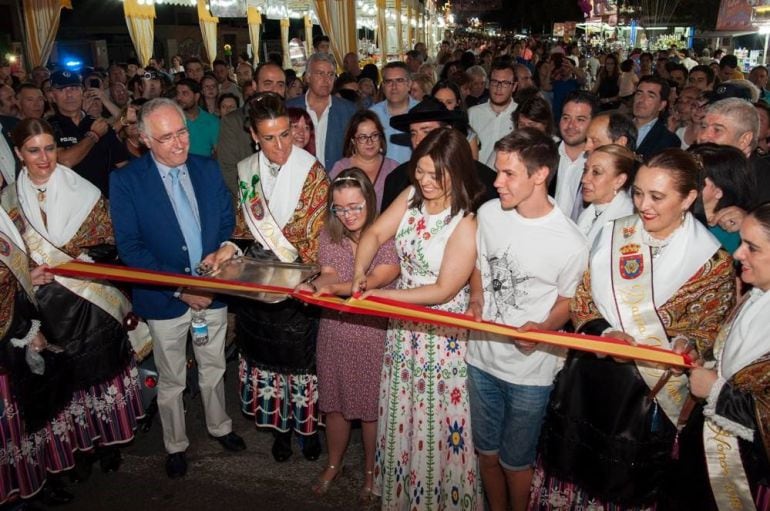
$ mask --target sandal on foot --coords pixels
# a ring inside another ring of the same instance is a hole
[[[335,471],[334,476],[330,479],[324,479],[320,477],[312,487],[312,491],[318,496],[322,496],[328,492],[333,482],[334,482],[341,477],[343,471],[342,466],[338,467],[333,465],[327,465],[324,470],[324,473],[329,470]]]
[[[361,504],[368,504],[374,501],[375,497],[372,486],[364,486],[360,491],[358,499]],[[365,471],[365,476],[373,476],[373,471]]]

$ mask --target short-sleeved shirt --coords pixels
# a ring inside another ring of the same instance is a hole
[[[557,206],[540,218],[524,218],[515,210],[503,210],[498,198],[484,204],[478,211],[477,247],[478,251],[477,267],[481,274],[484,300],[483,319],[512,326],[520,326],[529,321],[538,323],[545,320],[559,297],[572,297],[587,266],[589,252],[587,240]],[[509,339],[481,332],[472,332],[466,354],[467,363],[504,381],[520,385],[550,385],[563,362],[564,350],[542,345],[530,354],[522,353]]]
[[[187,126],[190,133],[190,144],[189,153],[202,156],[211,157],[218,141],[219,133],[219,119],[215,116],[199,108],[198,115],[195,120],[187,119]]]
[[[99,188],[104,197],[109,197],[109,175],[116,165],[129,160],[129,155],[125,146],[118,138],[111,126],[80,162],[72,167],[75,172]],[[86,114],[77,126],[69,117],[56,113],[47,119],[54,130],[56,142],[59,148],[66,148],[74,146],[85,138],[96,119]]]
[[[391,159],[401,164],[409,161],[412,151],[411,145],[402,145],[398,143],[400,141],[393,138],[399,135],[405,136],[403,132],[394,128],[390,125],[391,115],[387,105],[387,100],[382,101],[374,104],[369,109],[377,114],[383,127],[387,143],[387,149],[386,156]],[[411,97],[408,98],[408,108],[411,109],[419,103]],[[408,139],[407,135],[404,141]]]

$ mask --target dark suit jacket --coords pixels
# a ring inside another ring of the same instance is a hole
[[[217,157],[225,183],[233,196],[238,197],[237,163],[250,156],[255,152],[254,143],[249,133],[243,128],[248,117],[244,107],[229,113],[221,119],[217,146]]]
[[[119,256],[124,263],[132,267],[190,275],[191,269],[184,237],[176,219],[172,204],[151,154],[134,160],[125,167],[112,172],[110,178],[110,210]],[[234,229],[235,221],[231,196],[224,183],[218,164],[211,158],[189,155],[186,163],[195,193],[201,223],[202,253],[204,257],[219,248],[221,243],[229,239]],[[154,286],[133,286],[133,303],[135,312],[146,319],[169,319],[181,316],[188,308],[186,304],[173,296],[175,289]],[[211,308],[223,307],[223,303],[215,301]]]
[[[0,115],[0,123],[2,126],[2,135],[5,139],[9,147],[13,153],[14,146],[11,137],[11,132],[20,121],[19,118]],[[18,158],[14,157],[15,165],[15,172],[17,177],[21,169],[21,165]]]
[[[327,172],[331,170],[334,164],[343,157],[344,138],[348,123],[350,119],[356,111],[356,106],[352,103],[344,99],[335,96],[331,96],[332,101],[329,112],[326,137],[324,149],[324,160],[322,163]],[[293,107],[307,110],[306,98],[305,94],[291,99],[286,102],[286,107]]]
[[[405,162],[397,167],[387,176],[385,181],[382,200],[381,211],[385,211],[390,204],[397,198],[400,193],[410,185],[408,175],[408,170],[409,162]],[[497,176],[496,172],[481,162],[475,161],[477,174],[485,188],[485,193],[482,201],[484,202],[498,197],[494,182]]]
[[[637,146],[636,153],[642,156],[645,161],[656,154],[668,148],[681,147],[681,141],[678,136],[668,130],[663,121],[658,120],[653,126],[647,136],[643,139],[642,144]]]

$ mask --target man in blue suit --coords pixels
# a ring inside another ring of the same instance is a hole
[[[314,123],[316,156],[326,170],[330,171],[334,164],[343,157],[344,135],[349,121],[357,109],[355,105],[344,99],[331,95],[335,79],[335,65],[333,59],[329,54],[315,53],[309,57],[306,70],[306,78],[308,85],[308,90],[305,95],[290,99],[286,103],[287,107],[294,107],[306,110]]]
[[[119,255],[126,264],[133,267],[192,275],[199,264],[215,266],[234,255],[237,249],[227,241],[232,233],[235,223],[231,200],[217,163],[209,158],[189,155],[189,135],[183,112],[171,99],[154,99],[143,106],[139,126],[143,141],[150,149],[149,153],[111,175],[110,185],[111,197],[110,205]],[[167,452],[166,469],[169,477],[182,477],[187,471],[185,452],[189,444],[186,434],[182,395],[186,381],[186,341],[193,311],[205,310],[209,343],[193,347],[199,370],[199,381],[208,432],[226,449],[234,451],[245,449],[244,441],[232,431],[232,423],[226,412],[223,377],[225,372],[224,342],[227,323],[226,306],[209,295],[186,290],[136,285],[133,289],[134,310],[148,321],[153,340],[154,357],[159,374],[158,405],[163,428],[164,444]]]

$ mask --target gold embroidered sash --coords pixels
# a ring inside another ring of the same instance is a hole
[[[29,270],[28,257],[24,250],[16,245],[8,236],[0,231],[0,261],[9,269],[26,293],[32,302],[36,303],[30,271]]]
[[[657,313],[653,295],[652,268],[653,263],[651,249],[643,245],[641,219],[635,215],[614,221],[611,256],[612,288],[617,312],[624,331],[633,337],[639,345],[671,349],[665,329]],[[671,377],[655,398],[672,423],[676,424],[683,406],[689,394],[686,376],[680,375]],[[665,370],[649,363],[636,361],[636,365],[648,388],[653,389],[664,374]]]
[[[704,422],[703,435],[704,448],[710,484],[719,511],[756,511],[749,483],[743,467],[737,438],[706,418]]]
[[[98,307],[106,312],[126,328],[125,320],[132,311],[132,305],[126,296],[116,288],[105,281],[70,278],[57,275],[53,279],[71,292]],[[27,244],[30,256],[37,264],[47,264],[52,267],[61,265],[74,259],[58,248],[32,227],[24,215],[23,211],[17,204],[17,208],[25,224],[25,228],[22,236]],[[133,330],[128,330],[129,340],[139,360],[145,357],[152,349],[152,339],[146,322],[140,321]]]
[[[703,434],[703,442],[710,484],[719,511],[755,511],[756,509],[742,461],[737,437],[713,422],[708,417],[704,417]],[[731,329],[733,322],[746,302],[747,294],[739,305],[734,308],[718,335],[714,345],[714,353],[720,358]]]

